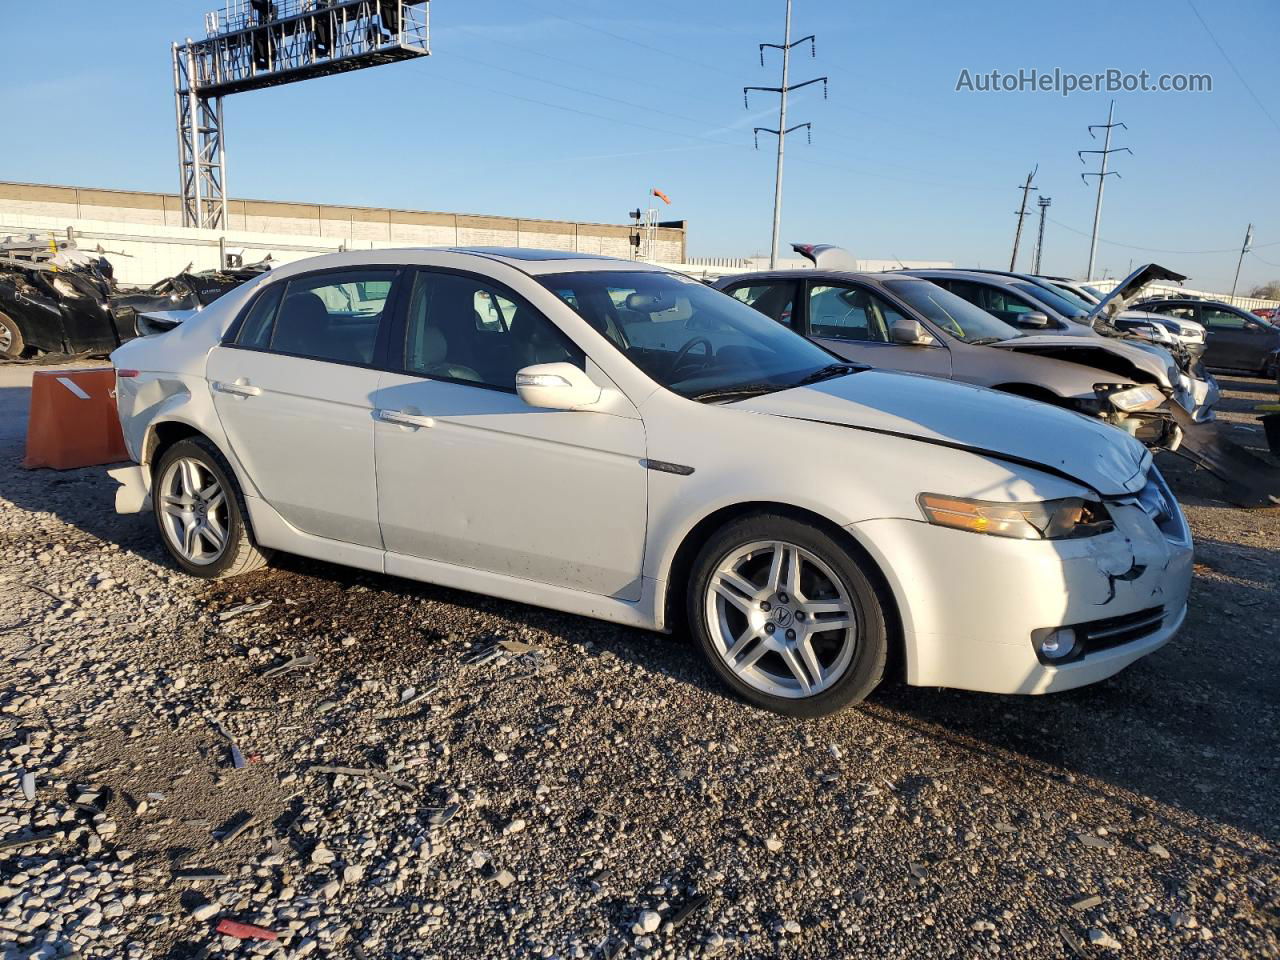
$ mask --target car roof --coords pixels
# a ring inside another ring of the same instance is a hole
[[[912,269],[901,272],[907,275],[924,278],[941,277],[956,279],[981,280],[1003,285],[1012,285],[1017,277],[998,272],[989,272],[955,269]]]
[[[715,280],[714,285],[718,287],[733,282],[778,280],[811,278],[856,280],[866,282],[877,283],[903,275],[898,271],[870,272],[858,272],[811,268],[794,268],[788,269],[756,271],[725,275]]]
[[[484,247],[413,247],[364,250],[319,255],[279,266],[268,272],[272,275],[285,276],[331,268],[397,264],[409,265],[438,263],[439,254],[456,255],[460,267],[470,261],[499,262],[530,275],[538,275],[595,271],[630,271],[672,273],[668,269],[651,263],[578,252],[530,248]]]

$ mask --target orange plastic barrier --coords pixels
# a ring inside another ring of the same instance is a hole
[[[41,371],[33,375],[31,400],[24,465],[28,469],[45,467],[68,469],[116,462],[129,459],[118,418],[114,395],[115,381],[113,368],[102,368]]]

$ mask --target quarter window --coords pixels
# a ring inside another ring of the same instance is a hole
[[[404,369],[411,374],[514,390],[516,372],[524,367],[541,363],[570,362],[584,368],[584,355],[553,324],[526,303],[484,281],[466,276],[420,271],[416,274],[409,302],[404,349]]]
[[[368,365],[372,363],[377,332],[395,277],[395,272],[390,270],[356,270],[305,277],[290,282],[276,316],[270,339],[270,350],[277,352],[342,363]]]
[[[269,347],[276,312],[286,283],[276,283],[267,287],[254,302],[240,330],[237,340],[237,345],[258,349],[265,349]]]

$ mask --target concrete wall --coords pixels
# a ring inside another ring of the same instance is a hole
[[[181,205],[176,195],[0,182],[0,235],[73,229],[84,248],[103,246],[123,283],[151,283],[194,262],[196,269],[216,266],[220,237],[231,248],[244,248],[247,262],[271,254],[275,260],[285,262],[340,249],[470,245],[536,247],[630,258],[628,226],[460,214],[246,200],[229,200],[227,230],[209,231],[181,227]],[[688,233],[685,228],[662,228],[657,233],[657,260],[676,262],[684,261]]]

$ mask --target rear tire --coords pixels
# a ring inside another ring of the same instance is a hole
[[[19,359],[25,350],[25,342],[21,332],[14,320],[5,314],[0,313],[0,359]]]
[[[255,545],[246,520],[248,514],[241,489],[229,464],[215,445],[206,438],[198,436],[179,441],[165,451],[154,466],[152,495],[153,510],[162,541],[175,561],[189,574],[209,579],[222,579],[254,571],[268,564],[272,551]]]
[[[810,523],[780,514],[757,514],[733,521],[711,536],[695,558],[687,600],[687,617],[690,629],[715,673],[739,696],[770,711],[793,717],[823,716],[864,698],[880,683],[885,671],[888,647],[885,608],[860,558],[822,529]]]

